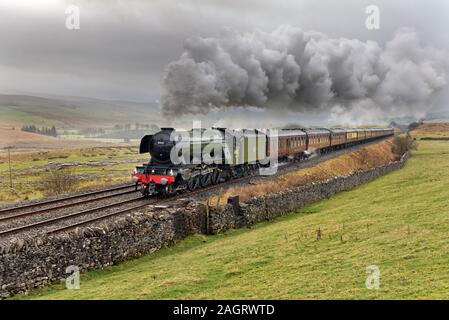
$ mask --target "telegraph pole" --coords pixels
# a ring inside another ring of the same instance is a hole
[[[7,146],[9,147],[4,148],[8,150],[8,155],[9,171],[9,175],[10,185],[9,183],[11,190],[13,187],[12,180],[12,176],[11,159],[11,155],[10,153],[12,148],[14,147],[11,146]]]

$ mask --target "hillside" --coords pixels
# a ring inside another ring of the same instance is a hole
[[[449,123],[445,122],[436,122],[434,123],[424,123],[419,125],[416,129],[412,130],[412,134],[417,137],[430,137],[449,136]]]
[[[9,146],[31,147],[37,145],[48,144],[52,145],[58,141],[58,139],[48,136],[26,132],[19,130],[9,130],[0,128],[0,149]]]
[[[348,192],[340,193],[330,199],[320,201],[274,221],[261,223],[250,229],[232,230],[216,236],[194,236],[176,245],[156,253],[103,270],[82,274],[80,290],[66,290],[60,285],[35,292],[29,297],[21,296],[17,298],[74,299],[232,299],[240,298],[257,299],[357,299],[446,298],[448,287],[447,263],[449,259],[449,222],[447,212],[449,201],[449,144],[443,141],[418,141],[418,147],[404,168]],[[377,265],[381,272],[380,291],[365,289],[366,266]],[[319,228],[323,234],[321,240],[317,240],[316,234]]]
[[[59,128],[88,128],[111,127],[116,124],[122,124],[139,122],[142,123],[157,123],[160,119],[159,110],[157,104],[153,103],[141,103],[122,101],[110,101],[95,99],[76,97],[55,97],[47,98],[34,96],[20,95],[0,95],[0,127],[9,128],[16,126],[20,127],[24,124],[33,124],[39,126],[46,126],[55,125]]]
[[[16,130],[0,128],[0,155],[5,152],[4,148],[10,146],[14,147],[14,152],[25,150],[30,150],[41,151],[49,149],[64,149],[71,148],[69,149],[85,147],[116,146],[128,145],[134,143],[125,143],[122,141],[113,141],[113,142],[91,139],[76,139],[56,138],[44,135],[26,132],[22,131],[16,127]]]

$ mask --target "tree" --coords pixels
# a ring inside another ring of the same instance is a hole
[[[34,125],[28,125],[30,126],[25,125],[20,129],[23,131],[28,132],[45,135],[56,137],[57,137],[57,131],[54,125],[50,128],[46,127],[39,128]]]
[[[50,135],[54,137],[57,137],[57,132],[55,127],[54,124],[50,130]]]
[[[416,149],[413,138],[408,134],[407,135],[403,135],[395,136],[392,141],[393,143],[392,148],[392,152],[398,156],[399,158],[409,150],[412,149]]]
[[[78,177],[75,173],[74,169],[69,167],[64,167],[62,168],[54,169],[45,174],[42,178],[42,186],[48,194],[57,194],[57,195],[75,191],[80,182]]]

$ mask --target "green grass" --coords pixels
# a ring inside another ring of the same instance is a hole
[[[145,159],[145,156],[139,154],[137,148],[133,147],[94,147],[92,148],[71,149],[44,151],[20,152],[12,153],[13,183],[14,189],[9,189],[9,167],[7,153],[0,154],[0,203],[5,203],[15,201],[31,200],[40,198],[46,195],[42,185],[38,183],[46,177],[49,162],[61,163],[70,162],[78,162],[82,165],[75,167],[74,173],[80,177],[80,182],[78,189],[94,188],[104,185],[130,182],[130,175],[135,166],[141,163],[128,163],[106,164],[98,166],[89,165],[90,162],[100,162],[117,161],[131,159]]]
[[[396,299],[447,298],[449,290],[449,143],[438,141],[419,141],[417,150],[402,170],[396,171],[348,192],[339,193],[330,199],[317,202],[298,211],[270,222],[259,223],[255,227],[229,231],[223,234],[212,236],[193,236],[171,247],[149,255],[102,270],[82,274],[80,290],[67,290],[58,285],[34,292],[29,296],[19,296],[15,298],[66,299],[236,299],[242,298],[255,299]],[[380,290],[369,290],[365,288],[366,266],[376,265],[381,269]],[[322,232],[322,240],[316,240],[316,232],[319,227]]]
[[[26,125],[33,124],[39,126],[46,126],[50,127],[54,125],[58,126],[62,124],[62,122],[55,120],[48,119],[38,114],[32,113],[22,108],[11,106],[0,106],[0,115],[1,123],[10,123],[20,126],[20,124],[28,124]]]

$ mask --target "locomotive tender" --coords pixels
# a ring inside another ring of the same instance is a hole
[[[157,194],[170,195],[177,191],[186,189],[190,191],[226,180],[247,175],[259,168],[269,166],[274,162],[281,161],[299,161],[308,158],[311,153],[324,153],[358,144],[393,135],[394,128],[372,128],[362,129],[326,128],[265,130],[227,130],[223,128],[215,128],[211,130],[199,129],[193,129],[189,131],[178,131],[172,128],[162,128],[159,132],[143,137],[140,144],[140,153],[149,153],[151,157],[148,164],[136,167],[132,176],[133,180],[141,189],[143,196]]]

